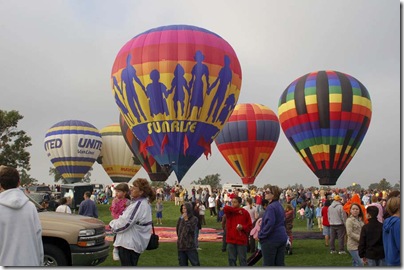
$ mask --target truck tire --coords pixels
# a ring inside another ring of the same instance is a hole
[[[50,244],[44,244],[44,266],[52,267],[55,266],[68,266],[66,255],[64,253],[60,248],[54,245]]]

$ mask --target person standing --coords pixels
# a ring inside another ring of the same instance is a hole
[[[323,233],[325,240],[325,246],[327,247],[329,246],[330,234],[330,226],[328,216],[328,209],[331,204],[330,200],[326,199],[323,206],[321,211],[322,213],[322,222]]]
[[[113,219],[117,219],[123,212],[131,203],[131,199],[129,194],[130,192],[129,187],[127,183],[119,183],[114,189],[115,193],[115,197],[112,201],[111,205],[109,209],[111,213]],[[114,247],[113,254],[113,259],[115,260],[119,260],[119,252],[118,248]],[[116,239],[116,235],[114,235],[114,240]]]
[[[338,252],[335,249],[335,239],[338,239],[339,250],[338,254],[346,254],[345,249],[344,241],[345,241],[346,232],[345,223],[347,218],[346,213],[343,209],[343,206],[341,202],[342,198],[338,195],[334,195],[334,200],[328,209],[328,218],[330,226],[330,253],[333,254]]]
[[[359,257],[362,258],[363,262],[367,262],[368,266],[385,266],[385,257],[383,243],[383,224],[379,222],[377,218],[379,210],[376,206],[367,206],[367,213],[368,223],[363,226],[361,231],[358,249]]]
[[[316,210],[316,216],[319,230],[322,231],[323,229],[323,222],[322,218],[323,220],[322,213],[323,204],[320,200],[317,206],[315,212]]]
[[[84,200],[80,203],[79,207],[79,211],[78,214],[80,215],[98,218],[98,210],[95,203],[90,199],[91,195],[91,193],[90,191],[86,191],[83,196]]]
[[[305,209],[305,216],[307,219],[307,230],[312,230],[315,216],[314,206],[312,204],[310,200],[307,200],[307,203]]]
[[[208,204],[210,211],[210,216],[212,217],[217,216],[216,209],[216,202],[215,195],[213,192],[208,199]]]
[[[156,195],[146,178],[137,178],[130,189],[131,193],[132,202],[117,219],[110,221],[109,225],[114,233],[116,234],[116,239],[113,245],[118,248],[119,257],[121,262],[121,266],[136,266],[140,256],[144,251],[148,245],[151,236],[152,222],[152,211],[149,203],[152,203],[156,199]]]
[[[358,249],[361,231],[364,224],[363,219],[363,213],[361,207],[356,203],[352,203],[350,209],[350,217],[346,220],[347,242],[347,249],[350,254],[352,258],[352,266],[358,266],[362,267],[363,263],[359,255]]]
[[[157,224],[158,225],[162,225],[162,220],[163,216],[162,211],[163,213],[163,204],[161,198],[158,198],[155,207],[156,212]]]
[[[198,218],[193,215],[193,208],[191,202],[187,202],[181,206],[181,215],[177,222],[176,228],[177,240],[178,258],[180,266],[188,266],[188,260],[192,266],[200,266],[199,258],[196,244],[195,239],[195,229],[198,225]]]
[[[285,226],[285,215],[284,210],[279,201],[279,198],[281,191],[278,186],[270,186],[266,191],[266,197],[269,201],[269,204],[266,208],[258,237],[261,244],[261,248],[263,256],[263,266],[285,266],[284,260],[287,238],[288,238]]]
[[[0,166],[0,220],[1,227],[0,234],[0,266],[43,266],[44,253],[42,239],[42,229],[37,210],[35,206],[28,198],[23,191],[18,188],[20,185],[20,179],[18,171],[14,168],[5,166]]]
[[[69,206],[68,205],[68,200],[70,200],[70,197],[62,197],[59,201],[60,205],[56,208],[55,212],[66,213],[71,214],[72,212]]]
[[[241,206],[242,198],[237,196],[231,200],[231,206],[226,205],[224,208],[224,213],[226,217],[226,239],[228,254],[228,258],[229,266],[237,266],[236,262],[238,257],[240,267],[241,266],[247,266],[247,251],[248,239],[250,232],[252,229],[252,224],[250,214],[243,208]]]
[[[385,261],[387,266],[401,266],[400,251],[401,243],[400,241],[401,237],[400,229],[401,231],[400,206],[400,197],[392,197],[387,201],[386,210],[390,216],[384,220],[383,227],[383,241],[385,257]]]

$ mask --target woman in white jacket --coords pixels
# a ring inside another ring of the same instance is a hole
[[[113,232],[116,233],[116,238],[114,244],[118,249],[119,256],[122,266],[136,266],[141,253],[143,253],[148,245],[150,239],[152,226],[152,214],[150,204],[156,199],[156,195],[146,178],[138,178],[133,183],[131,189],[130,187],[132,202],[117,219],[112,220],[109,224]]]

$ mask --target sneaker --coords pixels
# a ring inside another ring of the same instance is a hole
[[[347,254],[345,251],[339,251],[338,254],[342,255]]]
[[[119,261],[120,260],[118,250],[118,248],[114,248],[113,251],[113,260],[115,261]]]
[[[331,249],[330,254],[336,254],[338,252],[334,250],[332,250]]]

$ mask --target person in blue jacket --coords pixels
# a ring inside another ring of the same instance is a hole
[[[286,232],[285,223],[285,216],[284,209],[279,201],[279,197],[282,191],[276,186],[270,186],[266,191],[265,199],[268,199],[269,203],[262,218],[261,228],[258,236],[261,246],[263,258],[263,266],[284,266],[285,250],[288,237]]]
[[[383,227],[383,241],[385,257],[385,262],[387,266],[401,266],[400,253],[400,245],[401,247],[400,238],[401,240],[400,233],[401,228],[400,219],[400,197],[391,197],[387,202],[386,209],[390,215],[390,217],[384,220]]]

